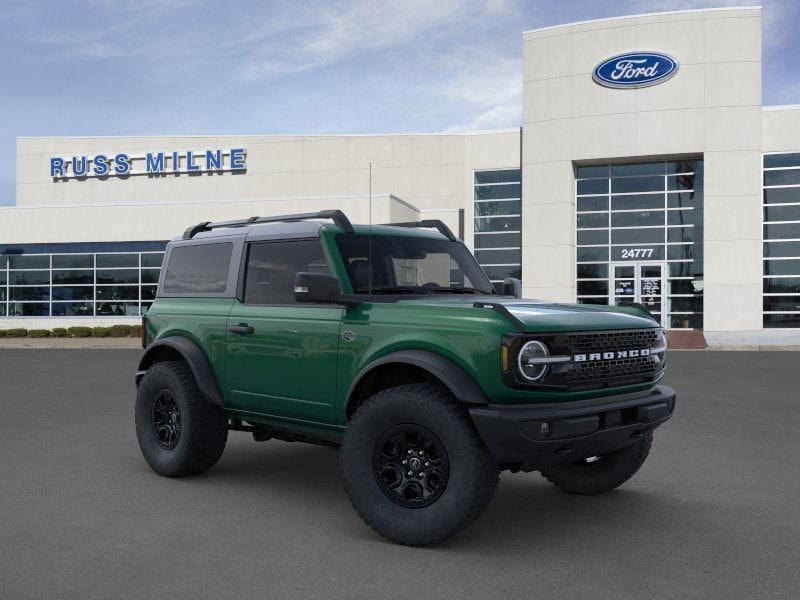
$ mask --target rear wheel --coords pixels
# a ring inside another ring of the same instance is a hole
[[[409,384],[382,391],[366,401],[353,416],[344,435],[340,457],[344,486],[354,508],[366,523],[381,535],[395,542],[408,545],[425,545],[441,541],[472,523],[486,508],[497,487],[498,471],[496,464],[476,433],[464,408],[445,389],[429,384]]]
[[[202,395],[187,364],[179,361],[158,363],[149,368],[141,380],[137,394],[135,413],[136,432],[141,451],[150,467],[160,475],[174,477],[199,473],[212,467],[221,457],[227,441],[227,418],[223,410],[208,403]]]
[[[637,442],[629,446],[601,456],[593,456],[576,462],[557,465],[541,469],[541,474],[551,483],[570,493],[585,495],[592,495],[607,492],[623,484],[635,474],[646,460],[652,445],[652,433],[647,433]]]

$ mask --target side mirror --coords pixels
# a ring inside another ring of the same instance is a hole
[[[341,293],[341,288],[339,280],[333,275],[321,273],[303,272],[298,272],[295,277],[294,286],[294,294],[296,302],[319,303],[337,303]]]
[[[522,288],[521,281],[516,278],[507,278],[503,280],[502,288],[503,290],[503,295],[508,296],[512,296],[515,298],[522,298]]]

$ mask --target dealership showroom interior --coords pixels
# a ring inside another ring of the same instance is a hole
[[[531,30],[523,33],[522,120],[517,127],[499,130],[428,134],[69,137],[18,137],[16,151],[16,204],[0,209],[0,324],[5,327],[42,327],[135,322],[154,299],[165,242],[193,222],[340,208],[357,222],[440,219],[457,231],[495,284],[511,276],[521,279],[525,297],[606,305],[629,300],[644,304],[669,329],[702,331],[709,342],[786,343],[796,338],[800,319],[800,107],[762,105],[762,9],[728,9],[621,18]],[[675,60],[673,73],[660,81],[629,89],[591,77],[596,65],[623,48],[657,49]]]

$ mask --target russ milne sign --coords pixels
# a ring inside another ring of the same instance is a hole
[[[246,148],[232,148],[228,150],[218,149],[210,149],[199,151],[150,152],[139,155],[131,155],[124,153],[109,155],[99,153],[93,156],[50,157],[50,177],[57,179],[73,179],[119,177],[134,175],[152,175],[234,172],[244,172],[246,168]]]
[[[663,82],[675,75],[678,69],[678,62],[673,58],[665,54],[653,52],[634,52],[617,55],[608,59],[596,66],[592,75],[595,82],[603,86],[613,88],[639,88],[655,85]]]

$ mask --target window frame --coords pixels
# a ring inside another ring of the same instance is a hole
[[[606,162],[594,164],[573,163],[575,208],[576,294],[578,302],[594,303],[604,300],[607,304],[610,295],[578,294],[576,289],[580,283],[608,280],[608,277],[580,277],[577,271],[584,265],[606,265],[610,274],[611,264],[624,261],[616,255],[623,249],[632,246],[654,248],[655,254],[664,253],[661,257],[652,256],[652,261],[665,263],[665,291],[669,290],[669,281],[681,279],[698,280],[697,274],[671,276],[672,265],[681,264],[694,265],[698,258],[695,254],[705,245],[703,212],[704,198],[704,158],[699,156],[688,159],[666,157],[658,161],[636,162]],[[613,180],[664,177],[664,188],[658,191],[613,191]],[[664,213],[663,224],[614,226],[614,215],[652,212]],[[641,242],[619,243],[610,237],[616,232],[633,231],[642,232],[647,230],[663,231],[663,238],[655,242]],[[614,167],[637,165],[663,165],[658,174],[636,174],[614,175]],[[605,181],[605,191],[601,193],[578,194],[579,182],[588,180]],[[578,243],[579,232],[608,232],[608,243]],[[665,315],[668,328],[680,328],[673,325],[673,316],[689,315],[702,322],[704,309],[697,312],[673,311],[670,307]],[[700,194],[700,203],[689,206],[673,206],[674,201],[681,194]],[[664,294],[666,300],[705,297],[701,291],[694,294]],[[694,187],[684,189],[670,183],[682,176],[690,177]],[[692,240],[673,241],[669,238],[678,230],[691,234]],[[671,256],[676,250],[690,248],[693,258]],[[590,222],[593,215],[603,215],[608,222],[605,226]],[[690,223],[670,223],[678,215],[686,215]],[[627,198],[635,199],[636,207],[631,203],[623,202]],[[578,221],[584,214],[586,223],[581,226]],[[607,254],[605,260],[596,256],[603,253]],[[630,261],[645,262],[650,258]]]
[[[472,170],[472,201],[471,205],[472,215],[472,250],[480,267],[518,267],[520,272],[520,280],[522,280],[522,213],[523,209],[522,204],[522,169],[520,165],[511,167],[485,168]],[[483,263],[477,260],[477,250],[511,250],[520,252],[520,262],[507,264]],[[514,214],[494,215],[477,215],[476,205],[489,202],[519,202],[519,212]],[[520,192],[518,198],[488,199],[477,197],[479,188],[484,188],[503,185],[518,185]],[[479,231],[477,227],[478,220],[483,223],[491,223],[491,219],[497,217],[510,217],[519,219],[519,229],[496,231]],[[479,238],[482,243],[492,238],[486,237],[499,234],[509,234],[518,236],[518,243],[512,246],[507,246],[493,244],[484,248],[478,248]],[[483,175],[515,171],[519,174],[515,179],[507,181],[490,183],[478,181]],[[489,278],[492,285],[498,293],[502,292],[502,280],[493,280]]]
[[[291,307],[295,308],[310,307],[334,307],[338,309],[343,307],[330,303],[298,302],[288,303],[260,303],[246,302],[246,296],[247,274],[252,246],[260,245],[314,241],[318,243],[323,257],[331,275],[336,276],[324,244],[319,236],[305,236],[303,237],[273,237],[248,239],[242,248],[241,257],[241,267],[237,283],[236,298],[242,306],[255,307]]]
[[[768,280],[783,279],[795,279],[800,277],[800,266],[795,274],[766,274],[768,264],[777,264],[773,261],[798,261],[800,257],[800,252],[790,256],[768,256],[767,248],[775,244],[796,244],[800,238],[773,238],[767,236],[767,225],[778,225],[799,224],[799,220],[779,221],[769,221],[766,214],[769,207],[800,207],[800,196],[796,201],[768,202],[768,190],[797,190],[800,194],[800,182],[788,183],[768,184],[766,180],[767,173],[783,171],[800,171],[800,159],[796,163],[782,166],[766,166],[767,157],[778,155],[796,155],[800,158],[800,152],[793,150],[787,151],[762,152],[761,175],[762,222],[762,269],[761,300],[762,329],[769,329],[796,330],[800,329],[800,310],[767,310],[766,305],[774,297],[800,297],[800,293],[769,292],[765,290]],[[795,326],[785,326],[778,324],[781,317],[797,322]]]
[[[244,235],[229,236],[205,237],[171,243],[167,247],[159,276],[156,298],[235,298],[239,267],[241,263],[244,240]],[[209,245],[222,243],[232,244],[230,260],[225,289],[220,292],[164,292],[164,282],[173,251],[178,248],[199,245]]]
[[[166,249],[166,242],[164,250],[111,250],[104,248],[91,248],[74,251],[29,252],[0,254],[0,317],[16,318],[8,309],[10,305],[37,304],[48,304],[48,314],[26,316],[26,318],[45,319],[60,317],[79,318],[87,317],[112,318],[126,317],[131,318],[138,318],[147,311],[152,304],[152,299],[142,299],[142,288],[154,284],[141,282],[141,272],[147,268],[141,266],[141,261],[150,255],[161,256],[162,262]],[[137,288],[137,298],[133,300],[118,301],[134,308],[134,313],[122,315],[108,315],[97,312],[97,305],[101,303],[106,304],[110,301],[95,300],[97,289],[109,284],[98,284],[95,279],[98,271],[103,272],[104,268],[88,267],[68,267],[55,265],[58,258],[74,256],[89,256],[91,264],[95,266],[97,254],[115,254],[136,256],[137,267],[128,269],[137,272],[137,281],[126,285]],[[11,300],[9,290],[16,287],[49,287],[50,293],[49,300],[45,302],[37,300]],[[35,256],[47,258],[47,267],[42,266],[36,269],[12,267],[10,258],[15,256]],[[56,300],[57,290],[71,287],[84,289],[91,292],[92,300]],[[29,283],[18,285],[12,280],[12,274],[22,271],[31,271],[48,275],[48,282]],[[57,306],[79,302],[90,310],[79,315],[58,315],[53,312]],[[55,275],[68,272],[86,276],[88,280],[81,283],[69,282],[55,282]],[[161,267],[147,267],[160,273]]]

